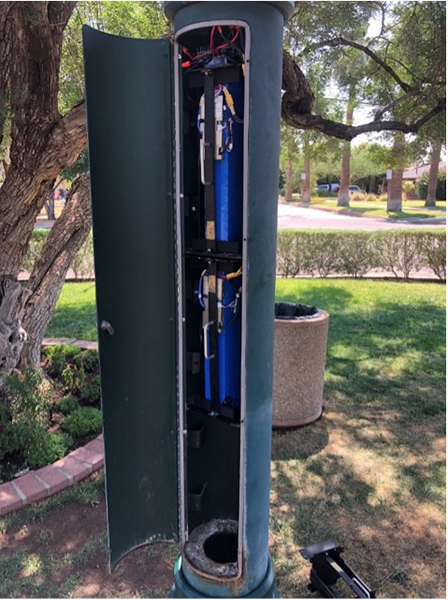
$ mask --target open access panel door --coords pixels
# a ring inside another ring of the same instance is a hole
[[[176,322],[172,185],[171,47],[168,40],[141,40],[116,37],[85,27],[83,31],[87,104],[100,360],[106,465],[106,485],[111,568],[134,547],[156,539],[177,539],[179,531],[178,508],[178,442],[176,380]]]

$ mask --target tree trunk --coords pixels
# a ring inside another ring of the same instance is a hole
[[[45,207],[46,215],[48,220],[52,220],[54,221],[56,219],[55,214],[55,208],[54,191],[52,191],[48,196],[46,201],[45,203]]]
[[[85,108],[83,103],[75,107],[63,118],[58,111],[59,69],[64,29],[76,3],[72,2],[1,2],[0,19],[0,140],[3,133],[4,115],[12,114],[10,130],[11,143],[9,152],[10,164],[3,184],[0,189],[0,276],[7,275],[17,277],[37,216],[41,210],[56,177],[61,170],[73,164],[86,146]]]
[[[84,103],[75,107],[63,118],[57,117],[46,145],[29,151],[32,158],[28,160],[27,156],[22,156],[20,160],[12,161],[5,180],[0,189],[0,212],[2,216],[0,223],[0,274],[16,276],[19,272],[36,219],[43,207],[48,194],[53,190],[54,180],[63,169],[73,165],[82,151],[86,149],[87,141]],[[35,135],[45,135],[37,122]],[[23,152],[28,154],[28,150],[24,147]],[[26,144],[26,138],[20,142]]]
[[[28,288],[30,296],[26,303],[23,324],[27,337],[20,357],[20,367],[33,366],[38,366],[40,361],[41,344],[48,324],[65,280],[67,271],[75,255],[79,250],[89,234],[91,222],[90,211],[89,179],[87,173],[79,177],[73,185],[61,215],[56,221],[46,241],[41,254],[34,267],[29,279]]]
[[[427,196],[425,206],[430,207],[436,206],[436,193],[438,180],[441,149],[442,145],[440,141],[434,140],[432,143],[432,148],[430,169],[428,177],[428,185]]]
[[[369,193],[372,194],[376,194],[376,176],[374,175],[370,175],[369,180]]]
[[[26,334],[21,324],[24,310],[24,305],[29,293],[22,285],[13,278],[9,276],[0,276],[0,391],[3,386],[5,376],[9,374],[17,365],[26,339]]]
[[[53,305],[60,287],[50,284],[51,277],[64,279],[66,267],[70,263],[80,238],[80,233],[74,234],[75,241],[56,234],[63,224],[50,234],[45,250],[33,274],[29,289],[24,288],[16,281],[37,217],[54,185],[55,178],[63,169],[72,166],[87,144],[84,101],[77,105],[62,118],[58,111],[59,69],[64,29],[76,3],[72,2],[2,2],[0,8],[0,141],[5,123],[4,115],[11,115],[9,161],[5,179],[0,190],[0,385],[3,376],[18,365],[25,342],[31,348],[40,326],[45,330],[42,304]],[[29,342],[21,321],[30,331]],[[32,318],[34,313],[38,322],[33,330]],[[81,230],[81,224],[74,224],[76,231]],[[66,208],[68,217],[73,209]],[[67,216],[65,226],[71,226]],[[31,364],[32,360],[26,359],[25,363]],[[28,349],[27,357],[33,353]],[[39,264],[42,271],[36,271]],[[76,219],[80,218],[75,210]]]
[[[287,166],[286,170],[285,193],[285,201],[288,202],[292,200],[292,187],[293,165],[293,154],[292,137],[292,133],[288,128],[287,133]]]
[[[387,211],[397,212],[402,210],[402,192],[404,163],[404,156],[405,138],[403,133],[399,132],[395,136],[394,140],[393,151],[395,162],[395,167],[392,173],[392,177],[389,181],[388,186]]]
[[[337,204],[338,206],[349,207],[350,201],[349,187],[350,183],[350,170],[351,146],[350,142],[345,142],[341,165],[340,182]],[[352,94],[350,94],[347,108],[346,119],[347,124],[351,125],[353,121],[354,105]]]
[[[303,173],[305,177],[302,180],[302,196],[301,198],[302,202],[311,202],[311,175],[310,158],[309,139],[307,134],[305,131],[304,138],[304,154]]]

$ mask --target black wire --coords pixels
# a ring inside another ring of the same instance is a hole
[[[230,327],[235,321],[239,314],[239,306],[238,309],[234,316],[233,317],[226,325],[221,327],[221,331],[223,331]]]

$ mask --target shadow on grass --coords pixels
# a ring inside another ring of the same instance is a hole
[[[273,432],[272,447],[272,459],[277,461],[288,460],[305,459],[319,453],[327,446],[329,438],[328,428],[328,424],[324,416],[311,425],[304,426],[292,429],[282,430],[278,429]]]
[[[327,311],[331,314],[335,312],[338,313],[349,307],[353,295],[345,289],[338,288],[329,284],[323,286],[319,280],[320,285],[314,289],[302,289],[299,296],[295,289],[290,292],[281,289],[281,279],[277,284],[277,301],[301,303],[316,306]]]
[[[309,580],[310,565],[301,559],[293,548],[301,548],[326,539],[333,539],[346,548],[345,558],[352,568],[374,588],[381,588],[381,596],[392,597],[419,597],[444,597],[444,532],[433,519],[419,514],[418,509],[405,510],[397,504],[374,507],[370,503],[375,490],[359,476],[342,457],[331,454],[310,461],[303,476],[303,492],[297,495],[301,487],[294,472],[281,464],[277,466],[274,489],[281,501],[271,509],[272,530],[279,541],[273,546],[273,556],[277,569],[278,582],[284,597],[315,597],[305,588]],[[307,480],[311,476],[319,480],[314,485],[314,494]],[[291,537],[295,546],[291,546]]]

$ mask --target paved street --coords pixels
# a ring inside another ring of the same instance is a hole
[[[351,229],[376,230],[414,227],[418,228],[430,226],[444,228],[446,225],[446,219],[442,217],[429,218],[423,219],[406,219],[397,221],[390,219],[381,218],[355,217],[347,215],[340,215],[336,213],[282,203],[279,203],[278,210],[278,227],[281,229],[289,228],[312,229]],[[41,218],[36,223],[35,227],[47,229],[51,229],[54,222]]]
[[[446,219],[442,217],[419,219],[409,219],[397,221],[378,218],[356,217],[318,210],[317,209],[307,208],[280,203],[278,209],[278,226],[280,229],[285,228],[316,229],[350,229],[377,230],[399,228],[419,227],[419,228],[428,226],[444,228],[446,225]]]

